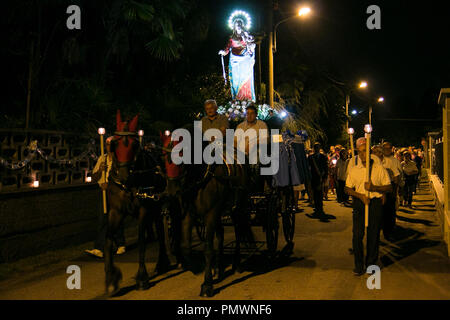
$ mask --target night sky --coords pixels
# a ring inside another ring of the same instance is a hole
[[[296,15],[300,6],[309,6],[313,11],[306,19],[294,18],[280,25],[277,40],[277,52],[274,56],[275,70],[275,90],[283,72],[283,66],[290,58],[291,52],[301,52],[299,63],[318,69],[337,81],[345,83],[349,87],[355,87],[360,80],[366,80],[370,86],[366,92],[357,91],[351,95],[350,111],[356,108],[360,113],[352,119],[351,125],[356,129],[367,123],[368,97],[384,96],[385,104],[374,106],[374,137],[392,139],[396,137],[400,126],[414,133],[410,140],[413,144],[428,132],[440,129],[441,109],[436,103],[440,88],[450,87],[450,60],[448,56],[450,45],[448,40],[450,7],[449,1],[431,1],[420,3],[402,0],[312,0],[308,1],[278,0],[278,6],[274,11],[274,24],[282,19]],[[267,0],[199,0],[200,12],[198,16],[208,20],[204,24],[208,30],[206,39],[198,43],[183,42],[185,56],[173,63],[158,63],[158,72],[169,78],[182,70],[188,75],[204,72],[222,73],[222,66],[217,52],[224,47],[230,34],[226,21],[233,10],[240,9],[247,11],[253,18],[252,32],[267,31]],[[27,63],[22,63],[28,56],[28,43],[22,46],[22,55],[15,55],[15,38],[8,45],[12,50],[5,50],[9,55],[2,60],[13,77],[21,75],[20,82],[10,81],[10,88],[6,87],[8,93],[19,85],[21,90],[14,89],[21,99],[26,88]],[[104,35],[96,33],[100,27],[99,13],[85,3],[83,9],[83,28],[81,41],[101,41]],[[366,12],[368,6],[375,4],[381,8],[381,30],[369,30],[365,24],[369,16]],[[45,26],[50,29],[56,19],[64,20],[66,16],[63,5],[51,7],[51,12],[45,12]],[[74,33],[63,30],[54,42],[49,54],[59,55],[63,42]],[[261,58],[263,73],[262,82],[267,83],[267,37],[263,41]],[[23,25],[23,33],[32,26],[36,14],[30,14],[31,19],[20,21],[20,14],[16,13],[13,27]],[[146,79],[146,72],[156,72],[148,66],[133,76],[137,79]],[[259,74],[255,65],[255,78]],[[146,57],[146,61],[154,61]],[[45,61],[50,64],[50,58]],[[195,58],[190,59],[189,54]]]
[[[436,103],[440,88],[450,86],[450,60],[447,55],[450,48],[448,37],[450,30],[448,19],[450,12],[450,4],[445,1],[432,1],[421,3],[399,0],[372,1],[352,0],[326,0],[304,1],[280,0],[279,10],[274,12],[274,23],[284,18],[294,15],[300,6],[309,5],[314,13],[305,20],[293,19],[280,25],[278,29],[278,52],[275,56],[275,77],[277,66],[283,65],[283,51],[287,52],[293,44],[299,45],[309,63],[319,66],[327,66],[333,78],[351,85],[363,79],[369,83],[370,91],[352,96],[351,107],[362,111],[361,116],[367,117],[367,96],[384,96],[385,103],[374,108],[374,119],[380,127],[387,129],[393,126],[405,125],[415,131],[423,131],[440,127],[441,110]],[[252,13],[255,21],[255,30],[264,28],[264,1],[219,1],[212,4],[212,31],[221,33],[218,39],[229,32],[226,26],[227,15],[234,9],[242,8]],[[369,16],[366,12],[368,5],[377,4],[381,10],[381,30],[369,30],[366,26],[366,21]],[[401,122],[382,119],[435,119],[430,122]]]

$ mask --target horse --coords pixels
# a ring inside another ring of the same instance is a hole
[[[214,296],[213,279],[213,270],[215,270],[219,280],[223,279],[224,271],[223,257],[224,235],[224,230],[221,219],[226,211],[230,211],[235,229],[236,244],[233,261],[232,270],[239,270],[240,256],[240,244],[243,240],[254,241],[247,215],[243,212],[246,206],[248,193],[251,185],[247,166],[236,164],[224,164],[194,164],[184,165],[185,176],[181,195],[182,199],[183,213],[181,229],[181,245],[182,265],[185,270],[195,270],[191,255],[192,229],[194,221],[200,219],[205,227],[205,238],[204,255],[205,259],[204,280],[201,286],[200,295],[210,297]],[[218,251],[214,250],[214,240],[216,236],[218,241]]]
[[[145,264],[145,253],[146,247],[145,234],[147,226],[148,214],[152,211],[158,213],[159,209],[158,196],[165,189],[165,180],[161,173],[159,163],[151,153],[142,149],[139,142],[136,138],[136,132],[138,116],[136,115],[130,122],[122,121],[119,109],[116,116],[116,132],[111,144],[111,150],[113,154],[113,164],[108,179],[108,185],[107,189],[109,209],[107,234],[104,251],[105,283],[105,292],[111,296],[119,291],[119,283],[122,278],[122,274],[119,268],[113,264],[113,236],[127,215],[137,216],[138,222],[139,267],[136,277],[136,288],[141,291],[149,288],[149,277]],[[167,269],[169,262],[165,248],[164,240],[159,237],[160,245],[157,269]],[[112,291],[108,290],[112,285]]]

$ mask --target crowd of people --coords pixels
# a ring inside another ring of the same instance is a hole
[[[354,256],[355,262],[354,274],[359,276],[363,274],[368,266],[377,264],[381,230],[386,241],[393,241],[396,237],[396,213],[400,205],[412,209],[413,197],[417,189],[422,170],[423,156],[423,150],[412,148],[396,148],[389,142],[373,145],[371,150],[369,170],[370,182],[366,182],[366,138],[359,138],[356,142],[357,155],[352,155],[351,150],[347,150],[340,145],[332,146],[326,154],[319,143],[315,143],[312,150],[308,151],[308,160],[311,172],[311,180],[303,193],[302,200],[307,193],[310,205],[314,206],[314,214],[320,217],[326,216],[323,210],[323,200],[328,200],[328,193],[335,194],[337,202],[344,206],[351,206],[353,210],[353,236],[351,252]],[[364,258],[363,240],[366,226],[365,219],[365,205],[368,205],[367,246],[366,257]]]
[[[354,274],[359,275],[365,274],[365,267],[377,263],[379,241],[381,229],[385,239],[389,241],[395,238],[396,212],[400,206],[412,208],[412,202],[420,177],[423,159],[423,151],[412,147],[406,148],[397,148],[387,141],[372,146],[369,167],[370,182],[366,182],[366,138],[359,138],[356,142],[356,156],[350,148],[346,149],[341,145],[331,146],[327,154],[319,142],[314,143],[311,151],[305,148],[304,137],[286,132],[281,135],[284,141],[279,150],[284,156],[280,156],[280,163],[286,159],[286,167],[274,176],[275,186],[292,186],[293,202],[292,210],[299,211],[298,200],[306,200],[314,209],[313,217],[321,219],[325,216],[323,201],[329,201],[329,194],[336,196],[336,201],[343,206],[353,208],[353,246],[351,250],[355,258]],[[207,100],[204,105],[205,115],[202,119],[202,130],[219,129],[224,135],[229,126],[227,117],[218,113],[218,108],[215,100]],[[270,129],[265,122],[257,119],[258,109],[250,104],[246,109],[246,119],[236,127],[245,131],[255,128],[257,137],[260,130]],[[111,165],[111,153],[108,146],[112,137],[107,140],[107,154],[99,159],[92,176],[103,190],[107,185],[100,172],[105,171],[107,178]],[[106,222],[107,216],[102,214],[99,223],[98,237],[93,250],[85,250],[90,254],[101,258],[106,232]],[[369,219],[367,231],[367,255],[364,262],[363,251],[363,241],[365,226],[365,206],[369,207]],[[118,255],[126,252],[122,228],[115,237]],[[248,140],[244,151],[248,155]]]
[[[308,157],[312,178],[309,182],[312,185],[306,187],[301,194],[300,200],[307,200],[316,210],[318,214],[322,213],[322,200],[328,200],[328,194],[336,195],[336,201],[343,206],[351,206],[349,197],[344,191],[345,184],[348,172],[348,167],[352,165],[352,153],[350,149],[345,149],[342,145],[330,146],[328,153],[324,151],[319,143],[315,143],[312,149],[307,150]],[[375,161],[381,161],[383,165],[388,171],[390,177],[396,185],[395,200],[396,208],[402,206],[412,208],[412,202],[413,196],[416,192],[421,172],[424,157],[423,150],[412,147],[395,147],[389,142],[384,142],[371,147],[372,158],[376,156]],[[315,205],[314,198],[318,199],[318,206]],[[321,188],[317,187],[320,181]],[[323,195],[319,197],[318,191]],[[355,159],[359,158],[356,154]],[[320,170],[321,174],[317,174]]]

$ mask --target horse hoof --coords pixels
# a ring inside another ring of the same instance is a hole
[[[219,269],[214,269],[214,270],[213,276],[217,276],[215,277],[220,281],[224,279],[225,272],[224,272],[223,268],[217,268]]]
[[[283,254],[287,256],[289,256],[293,254],[294,243],[293,242],[289,242],[289,244],[288,242],[284,248],[283,247],[282,254]]]
[[[202,284],[201,289],[200,297],[208,296],[206,297],[212,297],[214,294],[213,286],[212,285]]]
[[[110,297],[115,295],[119,290],[119,283],[122,279],[122,274],[119,268],[115,267],[113,270],[106,278],[106,294],[110,296]],[[113,288],[112,291],[108,291],[110,286],[114,287]]]
[[[244,271],[244,267],[243,269],[242,265],[239,264],[239,265],[232,266],[232,269],[233,273],[237,273],[236,272],[240,274]]]
[[[155,272],[159,275],[163,274],[169,271],[170,269],[170,263],[168,260],[167,262],[159,263],[156,265]]]
[[[148,280],[143,280],[145,281],[137,281],[136,284],[136,290],[140,291],[147,290],[150,288],[150,284]]]

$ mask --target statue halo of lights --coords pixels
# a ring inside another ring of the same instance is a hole
[[[251,19],[250,15],[246,12],[242,10],[235,10],[230,16],[228,20],[228,27],[233,30],[234,24],[234,23],[237,19],[241,19],[243,22],[246,30],[249,30],[251,27]]]

